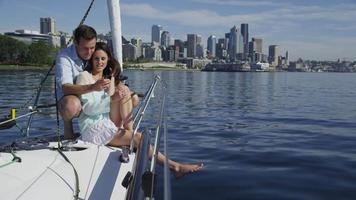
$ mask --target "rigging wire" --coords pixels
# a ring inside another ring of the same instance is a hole
[[[83,25],[85,20],[86,20],[87,16],[88,16],[89,12],[91,9],[95,0],[92,0],[87,10],[86,11],[86,12],[83,17],[78,26]],[[73,34],[67,43],[68,46],[72,41],[73,39]]]
[[[21,162],[21,158],[16,155],[13,150],[12,148],[10,152],[13,157],[13,159],[7,163],[3,164],[4,165],[0,165],[0,168],[2,168],[9,165],[14,163],[17,162]]]
[[[59,119],[58,103],[57,94],[56,83],[56,79],[54,79],[55,89],[55,100],[57,124],[57,132],[58,146],[57,150],[60,155],[70,164],[74,172],[75,178],[75,191],[74,196],[73,196],[75,200],[79,199],[79,177],[77,172],[74,166],[64,153],[62,151],[62,145],[60,136]],[[33,107],[34,107],[31,114],[27,114],[30,115],[30,116],[36,112],[38,112],[37,108],[41,106],[37,106],[37,101],[43,86],[48,77],[55,66],[55,61],[53,64],[47,72],[45,76],[41,81],[39,85],[31,96],[18,110],[22,110],[30,104],[34,97],[36,97],[36,99]],[[11,151],[12,156],[13,154],[13,160],[3,165],[0,165],[0,168],[11,164],[15,162],[21,162],[21,158],[17,157],[13,151],[12,149]],[[92,0],[84,16],[80,22],[79,26],[83,24],[89,13],[92,7],[95,0]],[[71,41],[73,37],[73,35],[70,40],[67,44],[68,45]]]

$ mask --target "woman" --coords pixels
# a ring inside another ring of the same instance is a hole
[[[95,84],[95,82],[103,80],[105,77],[110,78],[110,86],[101,91],[97,91],[81,95],[82,107],[82,112],[79,118],[79,125],[83,140],[100,145],[108,145],[120,147],[123,146],[129,146],[133,134],[132,121],[132,108],[131,93],[125,85],[117,81],[115,86],[115,77],[119,76],[121,72],[119,67],[119,63],[115,60],[106,44],[101,42],[98,42],[88,67],[84,72],[80,73],[77,79],[77,84],[83,85],[88,84]],[[198,165],[188,164],[183,164],[170,160],[168,160],[169,167],[176,178],[179,178],[188,173],[199,171],[202,167],[202,164]],[[159,163],[163,164],[165,157],[163,154],[159,153],[157,158]],[[135,134],[135,144],[137,148],[140,141],[141,134]],[[152,155],[152,146],[149,154]],[[124,129],[118,129],[123,125]]]

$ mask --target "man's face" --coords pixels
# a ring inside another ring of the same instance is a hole
[[[94,38],[90,40],[86,40],[82,38],[80,38],[78,42],[78,44],[76,44],[77,48],[77,52],[79,57],[83,60],[89,60],[91,57],[95,49],[96,42],[96,38]]]

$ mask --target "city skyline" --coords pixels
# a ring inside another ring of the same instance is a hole
[[[298,1],[280,0],[251,1],[239,0],[193,0],[171,1],[153,0],[148,3],[142,0],[121,0],[122,23],[123,35],[128,38],[139,37],[146,42],[151,42],[151,28],[153,24],[160,24],[162,28],[170,33],[172,38],[187,40],[187,34],[197,34],[202,35],[205,48],[207,39],[211,35],[221,38],[234,26],[239,27],[241,23],[249,24],[249,37],[263,38],[264,42],[263,51],[267,55],[269,45],[279,45],[282,52],[288,51],[292,61],[299,58],[317,60],[334,60],[339,59],[356,60],[356,22],[352,19],[356,18],[356,2],[351,0]],[[19,29],[40,30],[39,21],[41,17],[52,17],[56,20],[57,30],[65,31],[70,33],[78,24],[91,0],[83,1],[69,1],[65,0],[51,3],[49,6],[46,0],[36,0],[29,2],[22,0],[0,0],[0,17],[4,20],[0,21],[0,33]],[[110,29],[108,19],[106,1],[96,1],[93,8],[87,19],[86,23],[92,26],[100,33],[107,33]]]

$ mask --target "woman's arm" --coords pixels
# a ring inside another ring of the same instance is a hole
[[[82,111],[87,115],[92,116],[100,114],[107,113],[110,111],[110,97],[102,91],[94,91],[84,94],[82,94],[80,98],[81,99],[82,107]],[[84,85],[89,84],[93,81],[90,74],[87,72],[83,72],[78,75],[76,84],[82,84]]]
[[[112,96],[115,92],[115,78],[116,77],[112,76],[110,81],[110,85],[108,89],[106,91],[109,96]]]

